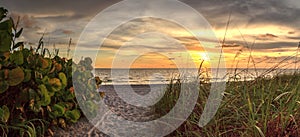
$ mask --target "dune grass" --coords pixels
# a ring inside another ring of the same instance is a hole
[[[208,72],[201,71],[203,62],[200,64],[198,73],[200,81],[199,94],[197,102],[192,113],[186,121],[175,131],[168,135],[170,137],[178,136],[191,137],[220,137],[237,137],[241,136],[246,137],[296,137],[300,136],[300,73],[298,65],[299,59],[300,42],[294,54],[283,59],[269,68],[262,73],[258,75],[257,65],[267,62],[269,58],[256,62],[254,59],[252,54],[253,50],[252,49],[255,44],[250,45],[243,39],[246,44],[246,49],[249,50],[247,67],[240,72],[238,72],[239,58],[243,51],[243,47],[237,52],[232,63],[237,65],[233,72],[228,73],[229,80],[226,83],[226,88],[224,92],[223,99],[218,111],[212,120],[207,125],[202,128],[197,125],[209,95],[209,90],[211,85],[208,81],[207,77],[200,77],[204,75],[208,76]],[[180,94],[181,80],[171,81],[166,91],[164,96],[154,107],[159,116],[163,116],[169,112],[175,104]],[[295,72],[292,74],[283,74],[283,72],[292,65],[294,65]],[[224,45],[228,26],[229,26],[231,14],[230,13],[222,45]],[[245,76],[243,79],[242,75],[247,76],[252,76],[253,80],[249,81]],[[249,70],[250,68],[255,70],[255,74],[249,74]],[[285,63],[295,59],[294,64]],[[273,77],[269,77],[272,72]],[[244,38],[242,34],[240,35]]]
[[[248,137],[259,136],[273,137],[282,136],[300,136],[300,73],[295,73],[290,75],[279,75],[272,78],[264,78],[260,77],[250,81],[235,81],[227,82],[225,93],[220,107],[215,117],[211,120],[209,124],[202,128],[197,126],[199,120],[209,93],[210,84],[204,83],[201,84],[197,103],[191,115],[177,130],[167,136],[207,136],[211,137],[224,136],[244,136]],[[180,81],[176,81],[175,84],[170,84],[163,99],[155,106],[156,112],[162,115],[166,114],[175,104],[180,94]]]

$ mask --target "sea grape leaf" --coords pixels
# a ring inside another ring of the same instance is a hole
[[[97,108],[98,108],[96,104],[93,102],[89,100],[90,101],[85,101],[84,103],[85,107],[81,109],[83,109],[83,111],[88,112],[90,113],[85,114],[90,117],[95,117],[97,114]]]
[[[47,59],[40,57],[40,61],[41,65],[40,63],[42,69],[45,69],[49,67],[50,65]]]
[[[23,104],[24,106],[24,102],[25,103],[29,102],[29,89],[22,89],[20,92],[19,96],[18,97],[18,101],[16,102],[16,106],[19,105],[19,108],[24,108]]]
[[[82,72],[83,78],[82,80],[85,81],[91,78],[93,78],[93,74],[89,71],[84,71],[86,72]]]
[[[10,51],[11,43],[12,43],[11,41],[11,37],[9,33],[8,34],[7,30],[0,30],[0,52],[6,52]]]
[[[26,60],[31,53],[32,55],[32,53],[29,49],[25,48],[21,51],[23,52],[23,56]]]
[[[10,55],[11,54],[9,50],[8,51],[2,52],[0,51],[0,58],[3,58],[3,60],[8,60],[8,59]],[[1,30],[0,32],[1,33]],[[2,34],[0,34],[0,35],[1,35]],[[1,45],[1,44],[0,43],[0,45]],[[1,47],[0,49],[1,50]]]
[[[39,61],[41,66],[42,67],[38,70],[44,75],[47,75],[51,69],[52,64],[52,60],[48,58],[43,58],[41,57]]]
[[[65,107],[64,106],[59,104],[55,104],[52,108],[53,112],[55,116],[55,117],[59,117],[65,114]]]
[[[62,88],[65,88],[67,85],[67,80],[66,75],[62,72],[61,71],[58,75],[59,79],[60,79],[62,84]]]
[[[77,109],[75,109],[71,111],[69,110],[68,112],[67,110],[64,116],[69,120],[74,123],[77,122],[77,121],[80,117],[81,114],[80,113]]]
[[[85,64],[87,65],[91,65],[92,63],[92,59],[90,57],[86,57],[84,60]]]
[[[23,82],[27,82],[31,80],[31,70],[29,69],[25,69],[25,74]]]
[[[56,70],[58,71],[56,72],[60,72],[62,69],[62,65],[58,63],[57,63],[54,65]]]
[[[32,89],[29,89],[28,94],[29,92],[29,100],[30,100],[29,104],[29,108],[35,112],[39,112],[41,107],[41,103],[39,103],[40,99],[39,94],[38,96],[37,92]]]
[[[49,78],[50,77],[47,76],[43,77],[42,81],[44,84],[48,84],[49,82]]]
[[[7,81],[3,80],[3,82],[1,79],[0,84],[0,94],[5,92],[9,87],[9,85]]]
[[[40,100],[40,98],[38,96],[37,91],[36,93],[33,89],[29,89],[28,94],[29,92],[28,97],[29,95],[29,100]]]
[[[5,78],[5,70],[0,69],[0,79],[2,82]]]
[[[8,82],[10,86],[15,86],[21,83],[24,79],[24,74],[23,70],[19,67],[16,68],[11,70],[9,70],[8,78]]]
[[[40,91],[41,97],[41,102],[40,100],[41,106],[46,106],[50,104],[51,103],[51,99],[48,93],[48,91],[45,85],[42,84],[38,86],[41,92]]]
[[[10,112],[8,107],[5,105],[3,105],[1,109],[0,107],[0,120],[6,123],[8,120],[10,116]]]
[[[69,88],[67,91],[67,92],[64,93],[64,100],[68,100],[67,101],[71,100],[75,98],[75,94],[73,92],[72,94],[72,90],[71,92]]]
[[[0,30],[5,30],[9,32],[10,34],[12,31],[13,24],[11,19],[7,19],[9,20],[6,20],[0,23]]]
[[[8,10],[2,7],[0,9],[0,20],[1,22],[3,18],[5,18],[8,12]]]
[[[41,103],[38,102],[40,101],[37,101],[31,100],[29,104],[29,108],[33,111],[36,112],[40,112],[41,107]]]
[[[10,55],[10,60],[16,64],[17,65],[22,65],[24,62],[23,56],[23,52],[19,51],[16,51]]]
[[[51,88],[53,92],[57,92],[57,91],[61,90],[62,86],[62,85],[61,81],[57,78],[51,78],[50,80],[49,78],[49,83],[51,86]]]

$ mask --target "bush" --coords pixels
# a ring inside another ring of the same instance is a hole
[[[6,16],[8,11],[4,8],[0,8],[0,90],[0,136],[41,136],[45,134],[47,129],[50,125],[55,126],[66,127],[66,123],[71,122],[75,122],[80,118],[82,113],[75,98],[72,76],[73,73],[86,74],[91,74],[84,77],[88,80],[93,77],[91,70],[91,61],[87,58],[77,65],[70,58],[69,60],[60,57],[56,54],[52,59],[50,55],[46,58],[44,53],[48,50],[43,48],[42,38],[40,39],[38,48],[34,51],[33,49],[24,49],[24,42],[19,42],[15,44],[15,40],[21,35],[23,29],[17,30],[18,24],[14,24],[13,19]],[[72,70],[72,66],[79,69]],[[41,53],[37,53],[40,49]],[[96,89],[90,89],[91,91]]]

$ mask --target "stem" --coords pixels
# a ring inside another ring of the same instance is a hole
[[[221,48],[220,54],[218,62],[217,73],[216,78],[218,78],[219,69],[220,65],[221,58],[223,53],[223,48],[226,38],[227,33],[231,18],[232,11],[230,11],[229,17],[226,25],[226,29],[223,39],[222,43]]]

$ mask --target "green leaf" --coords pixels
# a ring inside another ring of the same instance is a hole
[[[4,106],[3,105],[1,109],[0,107],[0,120],[6,123],[8,120],[10,116],[10,112],[8,107],[5,105]]]
[[[41,98],[41,102],[40,100],[41,106],[46,106],[50,104],[51,103],[51,99],[48,93],[48,91],[45,85],[41,84],[43,85],[40,85],[38,86],[40,90]]]
[[[58,75],[59,79],[60,79],[62,84],[62,88],[65,88],[67,85],[67,80],[66,75],[62,72],[61,71]]]
[[[62,85],[61,81],[57,78],[51,78],[50,80],[49,78],[49,83],[51,86],[52,91],[55,92],[56,92],[62,89]]]
[[[50,77],[46,76],[42,79],[42,81],[44,84],[48,84],[49,82],[49,78]]]
[[[17,65],[22,65],[24,62],[23,56],[23,52],[21,51],[16,51],[10,55],[10,60],[16,64]]]
[[[19,42],[13,46],[13,49],[15,49],[19,47],[24,45],[24,42]]]
[[[40,100],[40,98],[38,96],[37,92],[32,89],[29,89],[28,93],[29,93],[28,97],[29,95],[29,100]]]
[[[16,68],[11,70],[9,70],[8,78],[8,82],[10,86],[15,86],[21,83],[24,79],[24,74],[23,70],[19,67]]]
[[[1,30],[0,28],[0,52],[9,52],[11,47],[12,41],[11,42],[12,38],[10,34],[7,30]],[[1,22],[0,24],[1,26]]]
[[[9,87],[9,85],[7,81],[3,80],[3,82],[1,79],[0,84],[0,94],[5,92]]]
[[[0,9],[0,20],[1,22],[3,18],[5,18],[8,12],[8,10],[2,7]]]
[[[37,113],[40,112],[41,108],[41,103],[39,101],[35,103],[31,106],[30,105],[31,110]]]
[[[83,74],[84,78],[89,79],[93,77],[93,73],[90,72],[92,71],[87,71],[83,72]]]
[[[76,108],[75,110],[69,111],[68,110],[65,114],[65,117],[69,120],[74,123],[77,122],[77,121],[80,117],[81,114],[80,113]]]
[[[55,104],[52,109],[55,116],[55,117],[59,117],[65,114],[65,107],[61,105],[57,104]]]
[[[7,60],[9,57],[11,53],[10,52],[8,48],[8,51],[2,52],[0,51],[0,58],[4,58],[2,59]],[[0,49],[1,50],[1,47]],[[2,63],[2,65],[3,65],[3,64]]]
[[[41,64],[41,68],[39,70],[43,75],[47,75],[51,70],[52,66],[52,60],[48,58],[42,58],[44,59],[40,59]]]
[[[39,100],[40,100],[40,98],[36,91],[32,90],[34,89],[29,89],[29,98],[30,102],[29,103],[29,107],[32,111],[36,112],[40,112],[41,104]]]
[[[0,23],[0,30],[6,30],[11,33],[12,31],[12,29],[13,25],[12,20],[9,19]]]
[[[49,59],[48,59],[41,57],[40,56],[41,67],[42,69],[46,69],[46,68],[50,67],[51,64],[49,63]]]
[[[27,82],[31,80],[31,70],[29,69],[25,69],[25,74],[23,82]]]
[[[64,92],[64,97],[63,95],[64,99],[64,100],[69,101],[70,101],[75,98],[75,94],[70,91],[70,89],[68,89],[67,92]]]
[[[87,112],[89,112],[87,115],[91,117],[95,117],[97,114],[98,107],[93,101],[89,100],[90,101],[85,101],[84,104],[85,107],[83,108],[82,109]]]
[[[15,35],[16,38],[19,38],[22,33],[23,29],[22,27]]]
[[[92,59],[90,57],[86,57],[84,60],[85,64],[89,66],[90,65],[92,64]]]
[[[23,52],[23,57],[27,59],[29,56],[29,55],[33,54],[32,53],[29,49],[25,48],[21,51]]]

